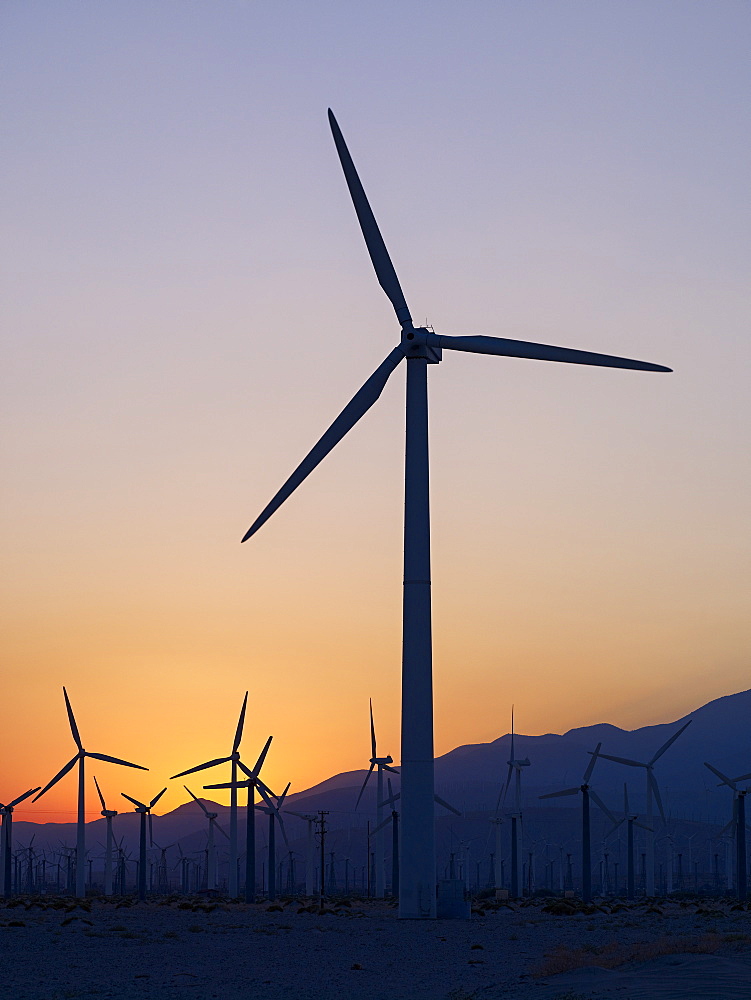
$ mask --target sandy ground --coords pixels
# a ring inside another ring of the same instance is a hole
[[[22,903],[12,908],[0,907],[0,996],[11,1000],[50,1000],[80,998],[255,998],[262,1000],[357,997],[366,1000],[600,1000],[676,1000],[699,997],[709,1000],[751,1000],[751,911],[733,909],[730,904],[682,906],[673,902],[651,913],[646,906],[571,914],[546,913],[539,904],[474,913],[471,921],[400,922],[390,906],[356,903],[325,914],[298,912],[300,903],[288,903],[281,912],[259,905],[196,903],[148,904],[125,906],[93,901],[87,909],[46,901],[46,907]],[[598,968],[598,963],[620,963],[624,957],[632,959],[616,968]],[[710,954],[685,953],[686,947],[710,950]]]

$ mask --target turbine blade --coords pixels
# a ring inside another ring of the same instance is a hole
[[[615,356],[528,342],[486,336],[452,337],[428,333],[424,338],[428,346],[439,347],[443,349],[490,355],[625,369],[661,372],[669,372],[673,370],[660,365]]]
[[[372,705],[372,699],[369,700],[370,716],[371,746],[371,757],[377,757],[376,742]]]
[[[66,707],[67,712],[72,733],[75,742],[79,750],[83,749],[78,729],[67,693],[66,689],[63,685],[63,690]]]
[[[227,763],[231,761],[231,757],[225,757],[212,760],[198,765],[178,774],[171,776],[170,780],[205,769],[207,769],[222,764]]]
[[[601,753],[597,755],[602,759],[605,759],[631,766],[646,767],[645,763]]]
[[[344,139],[331,109],[328,109],[328,116],[335,144],[362,231],[379,283],[392,303],[401,326],[411,323],[411,317],[393,265]]]
[[[650,827],[635,820],[634,821],[634,825],[649,832],[654,832],[654,828]]]
[[[751,773],[750,773],[738,777],[734,779],[733,779],[736,783],[741,781],[745,781],[751,779]]]
[[[685,730],[692,721],[690,718],[680,729],[663,744],[650,761],[649,763],[653,765],[665,752]]]
[[[619,822],[596,792],[590,788],[589,791],[589,795],[611,822],[618,826]]]
[[[37,786],[37,787],[29,790],[24,793],[9,803],[5,808],[12,808],[19,804],[31,795],[40,790],[41,786]]]
[[[96,788],[103,810],[106,810],[106,805],[97,780],[94,775],[93,778]]]
[[[76,754],[72,760],[67,763],[35,797],[33,801],[38,800],[63,777],[70,771],[77,762],[79,760],[80,754]]]
[[[138,769],[148,770],[148,768],[111,756],[92,752],[85,752],[85,756],[107,762],[110,762]]]
[[[259,792],[267,807],[268,808],[262,810],[266,812],[270,811],[273,813],[278,815],[278,810],[271,797],[271,793],[267,790],[266,786],[259,783],[258,788]],[[255,808],[262,808],[259,804]]]
[[[397,347],[387,357],[350,401],[257,518],[242,538],[242,542],[248,540],[272,515],[373,405],[379,397],[388,379],[404,356],[403,348]]]
[[[277,808],[281,809],[284,800],[290,787],[291,783],[292,782],[288,782],[288,783],[281,795],[277,800]]]
[[[743,778],[737,779],[730,779],[711,764],[705,762],[705,766],[718,777],[720,778],[723,783],[732,789],[735,790],[737,780],[744,780]]]
[[[355,807],[355,811],[358,808],[359,804],[369,779],[374,769],[375,766],[372,762],[364,781],[357,799]]]
[[[134,798],[126,794],[121,792],[120,794],[128,800],[135,805],[140,808],[146,809],[148,808],[145,804]]]
[[[391,765],[381,764],[381,768],[385,771],[392,773],[396,775],[400,775],[400,772],[396,769],[390,766]]]
[[[652,788],[655,799],[656,800],[661,818],[664,824],[666,822],[665,815],[659,789],[658,784],[650,768],[648,771],[648,779]]]
[[[448,810],[458,816],[462,816],[462,813],[438,795],[434,795],[434,801]]]
[[[511,719],[512,723],[511,730],[511,751],[510,758],[512,761],[515,760],[515,741],[514,718],[514,706],[512,703],[512,710]]]
[[[248,695],[248,692],[246,691],[239,718],[232,750],[233,755],[238,751],[242,737],[245,718]]]
[[[538,799],[543,799],[573,795],[578,794],[582,789],[578,786],[576,787],[552,793],[549,793],[539,796]]]
[[[512,775],[514,769],[512,764],[508,764],[508,770],[507,779],[505,785],[503,789],[502,798],[502,803],[500,804],[505,804],[505,799],[509,788]]]
[[[277,811],[276,816],[287,850],[290,850],[289,842],[287,837],[283,819],[281,814]]]
[[[585,771],[583,779],[583,784],[588,784],[593,770],[597,760],[602,743],[601,742],[597,744],[595,751],[591,754],[591,759]]]
[[[208,811],[205,806],[192,792],[188,787],[184,785],[184,787],[195,801],[197,802],[205,814],[208,815]]]
[[[258,775],[262,767],[269,749],[273,736],[269,736],[263,749],[256,763],[253,773],[254,775]]]
[[[239,788],[246,788],[254,783],[252,779],[244,780],[236,782],[227,782],[212,784],[207,784],[201,787],[204,789],[216,789]]]
[[[216,828],[224,835],[226,839],[230,840],[229,836],[222,826],[219,824],[217,820],[213,820],[213,822]]]
[[[149,808],[153,808],[158,801],[167,790],[166,786],[153,798],[149,804]]]
[[[611,829],[606,832],[605,837],[606,840],[610,838],[625,820],[625,816],[624,818],[617,821]]]

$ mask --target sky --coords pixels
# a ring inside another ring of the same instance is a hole
[[[368,699],[373,698],[379,753],[399,758],[404,372],[400,367],[373,409],[252,540],[240,546],[245,530],[341,408],[398,342],[399,327],[371,267],[329,131],[325,109],[335,110],[415,317],[444,335],[488,334],[634,357],[672,367],[669,376],[447,353],[429,370],[436,754],[505,734],[514,702],[519,732],[539,734],[605,721],[627,728],[674,720],[715,697],[749,688],[749,340],[750,6],[733,0],[526,0],[321,2],[7,0],[0,12],[2,268],[2,701],[0,801],[47,782],[74,753],[61,690],[66,684],[86,748],[147,765],[148,774],[98,762],[94,769],[111,807],[122,791],[173,808],[189,796],[169,775],[229,752],[243,694],[250,691],[242,759],[254,761],[268,735],[275,735],[263,774],[272,788],[296,790],[369,762]],[[75,816],[74,773],[16,816],[45,823]],[[99,813],[90,783],[87,813]]]

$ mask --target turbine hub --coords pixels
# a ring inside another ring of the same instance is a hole
[[[441,348],[437,345],[429,346],[428,338],[438,339],[424,327],[415,328],[410,325],[402,328],[402,345],[407,359],[414,358],[425,358],[430,365],[440,363],[442,356]]]

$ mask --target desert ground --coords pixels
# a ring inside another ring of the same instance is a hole
[[[540,1000],[594,1000],[600,998],[739,1000],[751,998],[751,910],[732,901],[583,904],[543,900],[518,904],[476,903],[471,920],[399,921],[393,906],[353,899],[320,907],[297,900],[283,901],[274,907],[185,898],[141,904],[128,900],[92,900],[78,906],[70,899],[28,898],[0,907],[0,996],[15,1000],[49,1000],[83,998],[257,998],[261,1000],[357,997],[366,1000],[490,1000],[501,998]]]

